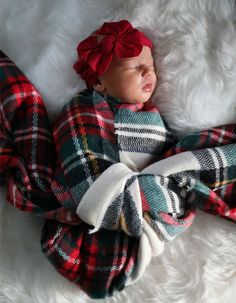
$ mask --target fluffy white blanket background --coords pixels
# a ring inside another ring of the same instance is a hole
[[[76,47],[79,41],[88,35],[105,21],[115,19],[127,19],[147,32],[154,42],[156,64],[159,75],[159,86],[155,94],[155,100],[172,129],[180,136],[190,131],[236,121],[236,15],[234,0],[88,0],[0,0],[0,48],[8,54],[26,74],[42,94],[52,119],[77,90],[85,87],[71,68],[76,58]],[[235,303],[236,289],[236,226],[231,223],[204,213],[199,212],[196,220],[190,229],[167,246],[165,253],[152,261],[142,279],[134,285],[104,302],[216,303]],[[75,286],[60,276],[41,253],[39,241],[43,220],[34,216],[20,212],[7,204],[5,189],[1,188],[0,201],[0,302],[9,303],[43,303],[94,302]]]

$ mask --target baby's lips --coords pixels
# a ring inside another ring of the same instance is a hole
[[[151,92],[153,88],[153,84],[151,82],[146,84],[142,87],[142,90],[146,92]]]

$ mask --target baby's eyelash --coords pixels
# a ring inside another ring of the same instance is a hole
[[[131,66],[129,67],[124,68],[128,70],[131,69],[136,69],[140,66]]]
[[[134,65],[136,66],[132,66],[125,68],[128,69],[137,69],[141,66],[139,65]],[[149,68],[154,69],[154,65],[148,65],[150,66],[146,66]]]

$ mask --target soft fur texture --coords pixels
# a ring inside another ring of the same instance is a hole
[[[159,75],[159,85],[155,93],[155,101],[169,125],[179,137],[191,131],[236,121],[236,14],[233,0],[128,0],[90,0],[86,1],[80,0],[0,0],[0,48],[8,54],[26,74],[42,94],[52,120],[75,92],[86,86],[78,78],[72,67],[76,57],[76,45],[106,20],[128,19],[147,33],[154,41],[156,65]],[[193,226],[185,233],[169,244],[164,254],[154,259],[141,280],[121,293],[117,293],[113,298],[104,300],[106,302],[162,302],[195,303],[234,302],[236,279],[236,226],[231,223],[204,213],[199,212]],[[1,186],[0,205],[1,228],[0,273],[0,302],[8,303],[55,302],[93,302],[84,293],[59,275],[41,253],[39,239],[43,220],[34,216],[22,213],[5,203],[5,189]]]

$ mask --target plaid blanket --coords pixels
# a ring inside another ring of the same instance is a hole
[[[108,97],[105,98],[95,92],[87,91],[75,96],[72,101],[65,106],[52,131],[41,96],[27,78],[15,65],[11,60],[1,53],[0,66],[1,85],[0,138],[0,164],[1,182],[5,180],[8,190],[8,201],[20,209],[42,216],[46,219],[41,238],[42,250],[60,273],[83,289],[92,298],[102,298],[136,281],[142,275],[152,255],[157,255],[163,251],[164,242],[172,239],[191,225],[197,207],[213,214],[217,214],[232,221],[236,220],[235,202],[236,184],[236,128],[235,124],[222,126],[192,134],[177,142],[167,128],[158,112],[150,103],[143,105],[127,105]]]

